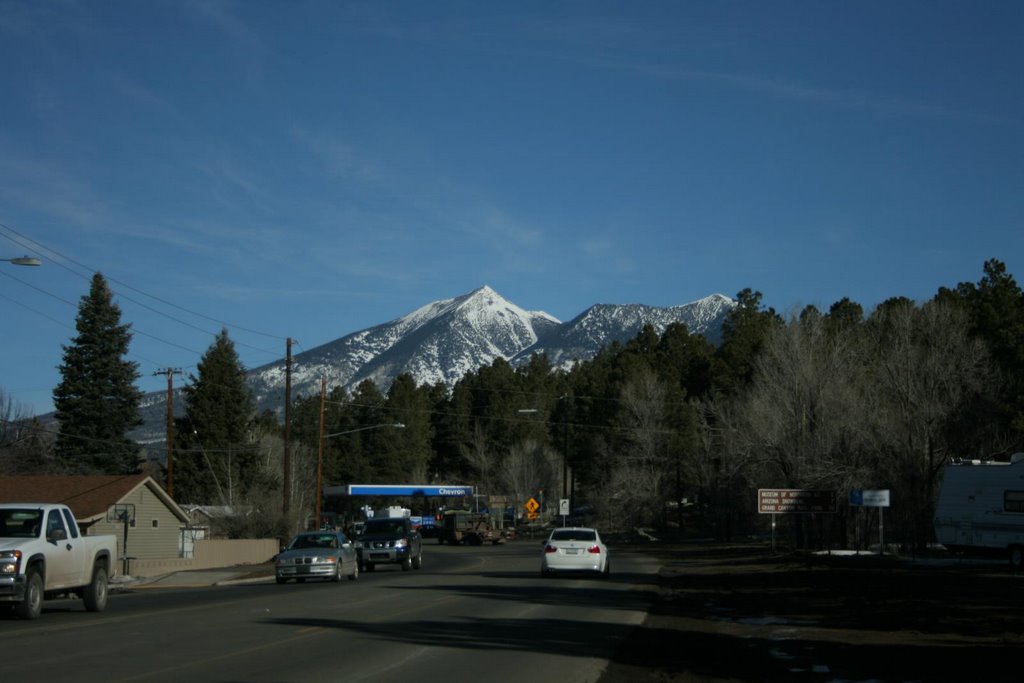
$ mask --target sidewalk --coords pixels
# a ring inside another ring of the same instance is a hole
[[[214,569],[181,571],[150,577],[117,576],[111,580],[110,587],[112,591],[118,590],[160,588],[189,588],[250,583],[264,583],[274,580],[274,565],[265,565],[249,565]]]

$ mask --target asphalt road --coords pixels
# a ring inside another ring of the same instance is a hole
[[[207,588],[140,588],[112,595],[105,613],[88,614],[77,600],[46,602],[41,620],[26,623],[13,618],[0,619],[4,678],[15,680],[122,682],[127,681],[475,681],[528,683],[597,681],[619,644],[644,618],[655,594],[656,559],[639,554],[614,555],[611,578],[539,577],[539,541],[522,540],[502,546],[456,547],[426,543],[423,570],[404,572],[397,566],[383,566],[353,582],[276,585],[273,581]]]

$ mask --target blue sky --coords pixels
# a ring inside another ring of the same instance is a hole
[[[1011,2],[541,2],[0,1],[0,258],[39,251],[46,263],[37,269],[0,263],[0,389],[35,412],[47,411],[81,296],[96,269],[108,277],[135,335],[131,351],[147,391],[167,386],[153,371],[171,366],[189,373],[225,324],[245,365],[253,368],[283,357],[286,337],[297,339],[296,353],[486,284],[517,305],[568,320],[595,303],[678,304],[750,287],[781,313],[850,297],[870,309],[892,295],[927,300],[941,287],[981,279],[984,260],[998,257],[1018,279],[1024,276],[1024,4]]]

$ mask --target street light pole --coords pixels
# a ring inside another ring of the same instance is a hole
[[[291,484],[291,408],[292,348],[293,340],[289,336],[286,341],[285,376],[284,433],[282,500],[283,514],[287,519],[290,506]]]

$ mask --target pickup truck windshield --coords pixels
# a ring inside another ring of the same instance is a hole
[[[364,534],[368,535],[373,534],[404,534],[406,528],[404,522],[398,520],[394,521],[388,520],[371,520],[367,522]]]
[[[26,509],[10,508],[0,510],[0,537],[11,538],[34,538],[38,537],[43,514],[37,509]]]

